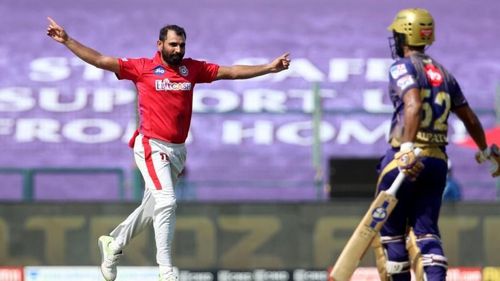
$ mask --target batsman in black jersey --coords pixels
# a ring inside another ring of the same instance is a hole
[[[398,203],[374,242],[377,259],[377,264],[382,280],[410,281],[410,268],[414,269],[417,280],[444,281],[446,277],[447,259],[442,248],[438,222],[442,196],[446,183],[447,170],[448,118],[451,112],[456,114],[463,123],[479,150],[476,156],[478,162],[490,161],[492,176],[500,175],[498,164],[500,158],[495,144],[488,147],[482,126],[476,115],[470,107],[455,78],[436,60],[425,53],[425,49],[432,44],[435,38],[435,23],[430,13],[423,9],[415,8],[400,11],[388,29],[393,34],[391,47],[395,61],[389,71],[389,94],[394,107],[389,143],[390,147],[381,161],[379,171],[378,191],[385,190],[391,185],[400,170],[405,173],[406,179],[397,193]],[[418,156],[414,153],[417,147],[422,150]]]

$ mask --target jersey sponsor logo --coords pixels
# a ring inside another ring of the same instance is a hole
[[[185,77],[186,76],[189,74],[188,68],[187,67],[183,65],[184,66],[180,66],[179,69],[180,74]]]
[[[161,66],[157,66],[157,67],[153,69],[153,73],[157,75],[162,75],[167,71]]]
[[[165,80],[155,80],[155,89],[158,91],[168,91],[172,90],[185,91],[190,91],[191,89],[191,83],[189,82],[171,82],[167,79],[163,79]]]
[[[395,65],[390,68],[390,73],[393,79],[397,79],[399,77],[407,73],[408,73],[407,69],[405,65],[406,64],[397,64],[399,65]]]
[[[417,134],[416,138],[418,142],[424,143],[441,144],[446,144],[448,143],[448,139],[446,134],[444,133],[439,133],[425,132],[419,131]]]
[[[436,87],[440,86],[443,82],[443,76],[440,71],[435,65],[431,64],[427,64],[424,68],[427,77],[432,86]]]
[[[411,85],[415,83],[415,82],[414,78],[410,75],[405,75],[407,76],[404,76],[397,81],[397,85],[401,90],[405,90],[407,88]]]

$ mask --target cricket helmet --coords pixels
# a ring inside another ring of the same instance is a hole
[[[391,25],[388,28],[388,30],[398,34],[402,34],[404,38],[404,44],[411,46],[426,46],[431,45],[434,41],[434,34],[435,24],[432,15],[427,10],[419,8],[412,8],[410,9],[406,9],[399,11]]]

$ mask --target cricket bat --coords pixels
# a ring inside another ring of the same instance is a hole
[[[405,176],[401,171],[392,184],[389,189],[380,192],[370,206],[370,207],[344,247],[333,268],[329,276],[329,281],[349,281],[371,243],[376,234],[382,227],[396,205],[397,204],[396,193],[404,179]]]

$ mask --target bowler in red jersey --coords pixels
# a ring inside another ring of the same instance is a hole
[[[49,17],[47,35],[57,42],[61,43],[82,60],[101,69],[114,72],[118,78],[132,81],[136,85],[138,97],[139,127],[129,143],[134,150],[134,157],[145,183],[145,191],[141,204],[120,224],[108,235],[99,237],[98,244],[102,259],[101,271],[105,280],[112,281],[116,279],[117,272],[116,267],[124,247],[137,235],[149,225],[153,224],[157,253],[156,259],[159,266],[159,281],[176,281],[171,258],[175,221],[176,201],[174,187],[186,161],[186,152],[185,143],[191,123],[193,91],[196,83],[210,83],[216,80],[231,79],[246,79],[287,70],[290,64],[289,54],[285,53],[267,64],[223,66],[189,58],[184,58],[186,46],[186,31],[177,25],[166,25],[160,31],[157,43],[157,51],[152,58],[117,58],[103,55],[95,50],[84,45],[68,35],[66,30]]]

